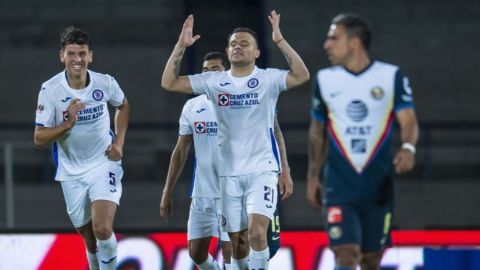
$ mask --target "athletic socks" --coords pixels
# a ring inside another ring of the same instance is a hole
[[[266,270],[268,269],[269,259],[269,249],[267,246],[267,248],[261,251],[256,251],[251,248],[250,247],[249,260],[249,268],[247,269],[254,270]]]
[[[231,261],[231,270],[244,270],[248,269],[248,257],[241,259],[234,259],[232,256]]]
[[[116,269],[117,259],[117,241],[114,233],[112,233],[112,235],[106,240],[101,240],[97,239],[97,245],[98,249],[97,256],[100,266],[100,270],[114,270]]]
[[[205,262],[201,263],[202,264],[197,265],[200,270],[221,270],[220,267],[214,259],[209,253],[208,256],[208,257]]]
[[[88,261],[89,266],[89,270],[99,270],[99,262],[96,255],[91,253],[87,250],[86,249],[86,253]]]

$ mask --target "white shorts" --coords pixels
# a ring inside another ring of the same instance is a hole
[[[248,228],[248,215],[253,213],[263,215],[272,220],[276,209],[278,196],[277,192],[278,172],[263,172],[239,176],[230,176],[220,177],[221,203],[222,201],[221,216],[222,230],[226,232],[238,232]]]
[[[220,230],[220,198],[210,198],[200,197],[198,198],[194,197],[191,202],[189,215],[187,232],[188,236],[188,240],[192,240],[200,238],[212,237],[220,238],[221,241],[230,241],[227,233]]]
[[[61,181],[61,185],[66,203],[68,214],[75,228],[81,227],[91,221],[91,202],[98,200],[104,200],[111,201],[119,205],[119,201],[122,193],[122,188],[121,181],[123,174],[123,169],[119,163],[109,161],[96,168],[89,175],[75,180]]]

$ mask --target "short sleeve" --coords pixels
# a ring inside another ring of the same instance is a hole
[[[320,81],[317,75],[317,79],[314,82],[312,86],[312,100],[311,117],[316,120],[323,123],[326,122],[327,116],[327,112],[325,103],[322,98],[321,95]]]
[[[54,127],[55,125],[55,108],[49,97],[47,93],[47,89],[45,89],[42,85],[42,89],[39,93],[36,111],[36,115],[35,124],[38,126],[50,127]]]
[[[288,76],[288,71],[286,70],[277,69],[273,68],[269,68],[267,69],[268,75],[268,77],[273,90],[276,90],[274,91],[277,96],[280,92],[288,90],[286,82],[287,74]]]
[[[124,93],[117,82],[113,77],[109,77],[110,81],[110,96],[108,101],[112,106],[117,107],[121,106],[123,104],[125,97]]]
[[[197,95],[202,94],[207,94],[207,96],[210,96],[209,89],[207,81],[210,76],[211,76],[213,72],[204,72],[206,73],[202,73],[191,75],[188,76],[188,77],[190,81],[193,93],[193,94]]]
[[[395,85],[394,104],[394,108],[395,112],[397,112],[403,109],[415,108],[414,107],[412,90],[409,83],[409,79],[405,76],[404,76],[400,70],[398,70],[395,75]]]
[[[179,134],[180,136],[184,135],[188,135],[193,134],[193,131],[189,121],[188,121],[189,103],[188,101],[184,106],[179,120]]]

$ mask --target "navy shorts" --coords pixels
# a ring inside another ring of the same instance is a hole
[[[392,208],[392,204],[381,204],[370,202],[363,202],[361,203],[345,203],[326,205],[324,209],[326,227],[330,242],[330,246],[334,246],[344,244],[358,244],[361,248],[362,252],[376,252],[381,251],[382,247],[390,245],[391,241],[390,236],[391,226]]]

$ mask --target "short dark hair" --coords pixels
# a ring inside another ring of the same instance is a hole
[[[64,49],[66,45],[72,44],[85,45],[85,44],[91,47],[90,39],[88,34],[85,30],[72,26],[68,26],[60,36],[61,48]]]
[[[256,32],[249,28],[245,27],[237,27],[230,33],[227,40],[227,44],[229,43],[230,39],[234,33],[244,32],[248,33],[253,36],[254,39],[257,44],[257,46],[259,45],[258,41],[258,37],[256,33]]]
[[[218,59],[221,60],[222,66],[226,69],[228,69],[230,64],[228,59],[224,53],[216,51],[212,52],[210,52],[205,54],[203,59],[204,63],[205,61]]]
[[[360,39],[365,49],[368,50],[370,47],[372,39],[372,35],[367,21],[358,15],[354,13],[341,13],[333,18],[331,24],[340,25],[345,27],[349,36],[350,37],[354,36]]]

